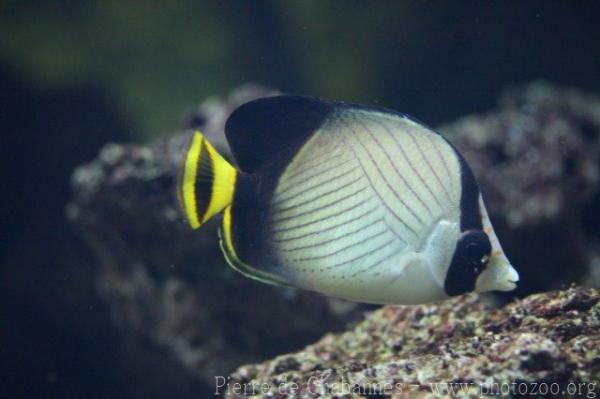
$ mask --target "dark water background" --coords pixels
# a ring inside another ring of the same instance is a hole
[[[255,82],[290,92],[382,105],[409,113],[433,125],[467,114],[489,109],[503,87],[540,78],[600,93],[600,12],[593,2],[372,2],[368,1],[244,2],[173,2],[61,1],[5,1],[0,4],[0,287],[0,354],[1,360],[0,397],[120,398],[131,388],[115,366],[115,332],[110,329],[107,314],[83,268],[66,267],[87,256],[64,220],[64,207],[69,197],[69,176],[74,167],[95,157],[100,146],[107,141],[144,141],[180,126],[183,114],[208,96],[224,94],[244,82]]]

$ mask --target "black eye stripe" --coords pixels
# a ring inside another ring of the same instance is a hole
[[[477,278],[486,267],[491,253],[491,244],[487,235],[481,230],[470,230],[465,232],[458,242],[449,268],[446,277],[444,285],[444,289],[447,294],[451,296],[463,294],[474,290]]]

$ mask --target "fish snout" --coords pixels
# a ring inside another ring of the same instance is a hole
[[[510,291],[515,289],[520,278],[518,272],[510,263],[504,254],[503,253],[496,255],[492,255],[487,267],[478,278],[476,284],[476,292],[483,292],[495,290],[502,291]]]

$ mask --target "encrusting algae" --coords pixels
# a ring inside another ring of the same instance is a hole
[[[366,319],[350,330],[341,334],[329,334],[300,352],[279,356],[265,363],[240,367],[220,389],[228,398],[265,397],[343,397],[412,398],[453,397],[510,396],[510,389],[528,392],[546,388],[572,394],[564,396],[595,397],[600,391],[600,292],[593,289],[572,288],[567,290],[534,295],[500,309],[490,310],[476,293],[436,304],[407,306],[387,306],[368,315]],[[454,395],[448,389],[456,389]]]

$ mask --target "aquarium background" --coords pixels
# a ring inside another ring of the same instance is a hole
[[[0,168],[1,186],[0,275],[1,393],[5,397],[117,398],[134,396],[145,382],[143,372],[135,382],[125,375],[118,354],[123,351],[121,332],[112,327],[109,309],[98,295],[92,269],[85,265],[91,251],[65,218],[65,208],[72,195],[69,178],[76,166],[94,159],[105,142],[144,142],[167,136],[183,126],[198,104],[211,96],[223,96],[248,81],[283,91],[385,106],[408,113],[434,126],[492,108],[504,87],[540,79],[600,94],[600,35],[597,6],[590,2],[477,2],[273,1],[179,2],[61,1],[4,1],[0,3]],[[174,397],[192,397],[193,388],[174,392]],[[178,377],[169,376],[166,391]],[[296,349],[307,342],[287,343]]]

